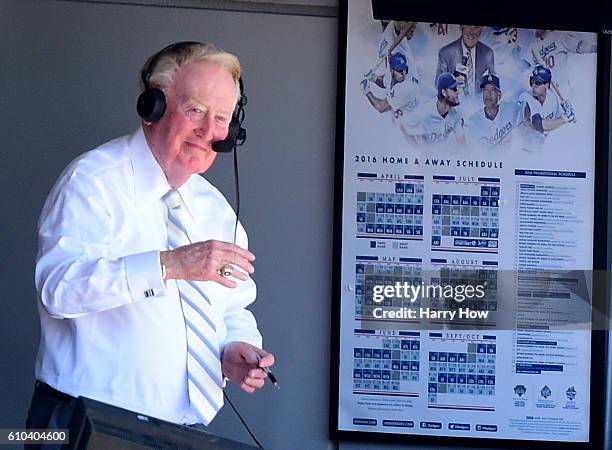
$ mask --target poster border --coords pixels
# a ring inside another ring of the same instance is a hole
[[[430,1],[418,0],[400,2],[396,0],[371,0],[375,18],[396,19],[408,18],[419,22],[466,23],[488,26],[509,26],[525,28],[551,28],[572,31],[587,31],[597,33],[598,44],[596,85],[595,156],[593,231],[593,270],[607,270],[607,240],[608,174],[610,134],[611,52],[612,23],[605,22],[611,15],[606,13],[612,6],[603,5],[581,8],[578,15],[575,10],[558,10],[555,14],[544,17],[528,17],[517,12],[525,10],[515,6],[514,13],[501,15],[483,8],[476,15],[464,16],[455,8],[446,10]],[[333,265],[331,315],[330,388],[330,405],[329,418],[330,438],[335,441],[351,441],[381,443],[409,443],[417,444],[483,447],[516,448],[516,444],[536,449],[550,448],[550,442],[537,440],[439,436],[339,430],[339,377],[341,322],[340,312],[341,301],[342,225],[343,213],[346,67],[348,31],[348,0],[339,0],[337,87],[333,231]],[[554,442],[558,450],[570,450],[603,448],[605,423],[605,372],[608,338],[607,330],[592,330],[591,335],[591,369],[589,425],[589,442]],[[608,317],[608,283],[601,289],[594,289],[593,303]],[[533,4],[525,2],[525,8]]]

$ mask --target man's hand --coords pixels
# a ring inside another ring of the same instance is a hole
[[[238,284],[231,279],[223,277],[219,272],[226,263],[234,266],[234,270],[231,276],[244,281],[248,279],[248,274],[254,273],[254,268],[251,263],[256,257],[249,251],[231,243],[213,240],[199,242],[179,247],[173,250],[159,252],[161,264],[165,266],[166,272],[165,280],[170,279],[177,279],[203,281],[214,281],[228,288],[235,288]]]
[[[561,106],[564,112],[565,122],[568,123],[572,123],[576,121],[575,113],[574,112],[572,103],[567,99],[565,99],[561,104]]]
[[[275,360],[273,355],[248,343],[236,341],[227,344],[224,348],[221,358],[223,374],[232,381],[240,386],[245,392],[252,393],[257,389],[262,387],[267,376],[266,372],[261,368],[273,366]]]
[[[564,113],[562,116],[564,123],[574,123],[576,122],[576,118],[574,113],[572,112],[568,113]]]

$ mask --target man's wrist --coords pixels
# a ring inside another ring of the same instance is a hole
[[[167,279],[166,261],[165,254],[168,252],[164,251],[160,251],[159,256],[159,260],[161,273],[162,279],[165,282]]]

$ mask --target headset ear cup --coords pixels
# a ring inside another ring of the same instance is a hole
[[[149,122],[155,122],[159,121],[165,112],[166,108],[166,101],[164,93],[160,89],[154,88],[148,88],[139,97],[137,103],[137,112],[142,119]]]

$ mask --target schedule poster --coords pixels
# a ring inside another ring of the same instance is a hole
[[[374,20],[369,1],[348,1],[344,104],[344,131],[341,231],[338,400],[337,431],[531,441],[588,442],[590,414],[591,321],[589,272],[593,270],[593,245],[597,37],[596,33],[419,22]]]

